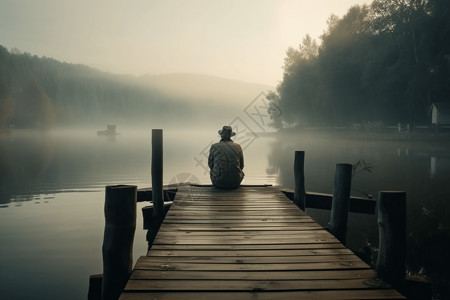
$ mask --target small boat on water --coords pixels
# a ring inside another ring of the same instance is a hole
[[[97,135],[102,136],[114,136],[120,134],[116,132],[116,125],[107,125],[107,129],[105,130],[97,131]]]

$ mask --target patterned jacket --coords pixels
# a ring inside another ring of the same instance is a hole
[[[244,168],[244,161],[242,149],[240,145],[230,140],[221,140],[221,141],[212,145],[210,149],[208,163],[210,170],[210,177],[214,186],[224,188],[235,188],[239,186],[244,176],[242,169]]]

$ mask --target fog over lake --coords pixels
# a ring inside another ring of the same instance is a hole
[[[105,185],[132,184],[142,188],[151,186],[150,166],[151,160],[151,130],[117,129],[122,133],[113,139],[96,135],[96,130],[39,132],[33,131],[16,131],[13,135],[0,138],[0,164],[2,168],[1,195],[0,263],[3,268],[0,277],[2,295],[18,298],[32,297],[36,299],[61,298],[71,295],[71,299],[86,299],[89,275],[102,272],[101,247],[104,226],[103,207]],[[293,159],[295,150],[305,150],[305,184],[308,191],[332,193],[335,163],[355,163],[362,158],[373,166],[372,173],[362,173],[353,178],[353,195],[360,196],[360,190],[376,197],[379,190],[403,190],[407,192],[408,271],[438,280],[435,285],[448,283],[448,277],[441,262],[449,259],[446,249],[450,242],[449,206],[447,199],[450,189],[446,175],[450,170],[450,157],[443,142],[416,142],[358,138],[353,140],[338,132],[307,132],[297,135],[261,134],[257,136],[236,136],[244,145],[245,169],[245,184],[266,184],[281,185],[293,188]],[[209,174],[202,164],[211,142],[218,141],[217,131],[220,127],[201,130],[164,130],[164,185],[187,179],[209,185]],[[349,219],[348,246],[355,251],[374,251],[378,244],[377,216],[351,213]],[[134,250],[134,260],[146,253],[147,247],[140,209],[146,203],[138,203],[138,216]],[[327,226],[330,212],[322,210],[306,209],[322,225]]]

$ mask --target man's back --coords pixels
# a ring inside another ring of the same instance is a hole
[[[239,186],[244,176],[244,174],[242,170],[244,166],[243,153],[240,145],[230,140],[223,140],[212,145],[210,149],[208,164],[211,170],[209,175],[214,186],[222,188],[235,188]]]

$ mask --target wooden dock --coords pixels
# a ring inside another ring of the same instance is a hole
[[[339,241],[302,211],[274,186],[245,186],[229,191],[203,186],[184,186],[179,188],[172,206],[162,224],[151,249],[146,256],[140,257],[121,296],[120,300],[143,299],[211,299],[215,300],[226,299],[365,299],[404,299],[406,298],[377,277],[375,271],[344,246]]]

